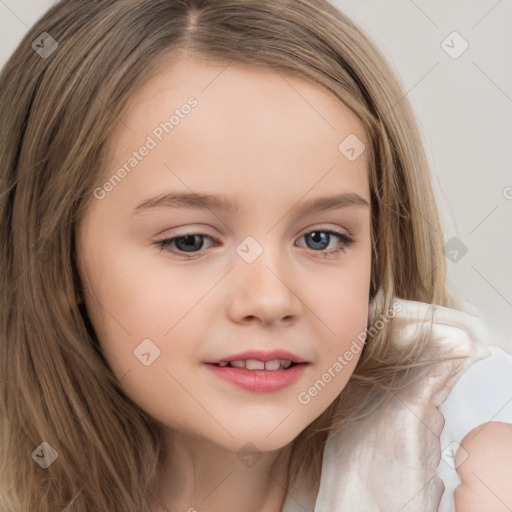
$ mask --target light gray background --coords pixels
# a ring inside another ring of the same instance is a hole
[[[469,249],[463,256],[460,250],[447,258],[449,278],[458,291],[481,311],[493,335],[491,342],[512,352],[512,58],[512,0],[334,0],[341,10],[351,17],[384,52],[402,83],[417,115],[431,169],[446,240],[455,237]],[[47,0],[0,0],[0,66],[4,63],[28,29],[54,2]],[[441,44],[450,45],[454,53],[460,48],[461,40],[446,38],[455,31],[470,45],[457,59],[448,55]]]

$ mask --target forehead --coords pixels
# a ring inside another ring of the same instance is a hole
[[[214,182],[221,188],[235,188],[256,191],[287,189],[296,196],[304,195],[307,187],[319,187],[326,191],[336,184],[368,197],[367,162],[365,150],[356,160],[351,160],[342,152],[344,141],[356,142],[358,151],[366,145],[365,133],[357,117],[331,92],[307,79],[284,72],[230,62],[217,63],[186,54],[180,54],[161,63],[149,79],[131,96],[109,141],[110,156],[109,173],[115,170],[151,138],[153,148],[129,175],[133,188],[140,190],[140,185],[151,190],[150,176],[166,176],[172,186],[200,189],[207,182]]]

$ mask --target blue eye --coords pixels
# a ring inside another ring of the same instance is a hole
[[[309,248],[315,249],[319,249],[327,255],[337,253],[341,251],[344,251],[354,243],[354,239],[351,237],[345,234],[330,230],[316,230],[303,235],[305,238],[311,240],[313,247],[308,244]],[[334,249],[328,250],[325,249],[317,246],[327,244],[328,247],[332,235],[338,238],[339,243]]]
[[[355,241],[351,236],[331,230],[315,230],[302,235],[306,240],[311,240],[311,244],[307,243],[308,247],[316,252],[320,252],[326,255],[335,254],[344,251],[351,246]],[[183,256],[188,257],[187,254],[196,255],[204,247],[204,238],[213,240],[211,236],[201,233],[189,233],[165,239],[153,243],[162,250]],[[338,243],[335,248],[328,250],[323,245],[329,245],[333,234],[338,239]]]
[[[174,244],[178,250],[187,253],[194,252],[202,249],[205,241],[201,239],[205,237],[211,238],[207,235],[202,234],[196,233],[198,234],[189,234],[182,236],[165,239],[159,242],[158,243],[163,250],[164,248],[170,252],[178,252],[171,249]]]

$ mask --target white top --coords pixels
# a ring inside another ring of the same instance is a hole
[[[453,496],[455,489],[461,482],[454,465],[453,456],[464,438],[470,431],[487,422],[500,422],[512,424],[512,356],[499,347],[495,346],[488,346],[491,354],[488,358],[475,362],[462,376],[455,385],[447,399],[439,408],[445,419],[445,423],[441,436],[442,457],[438,466],[436,473],[443,482],[445,488],[439,508],[439,512],[453,512],[455,509]]]
[[[454,512],[454,490],[461,482],[454,465],[453,457],[460,443],[470,431],[484,423],[495,421],[512,424],[512,355],[497,346],[488,345],[490,334],[475,308],[468,304],[462,304],[456,309],[434,306],[433,318],[428,316],[432,311],[430,304],[396,299],[404,308],[394,319],[397,346],[414,341],[414,329],[419,323],[432,322],[432,343],[447,356],[446,363],[435,367],[427,376],[423,376],[388,406],[370,414],[367,420],[357,423],[352,430],[330,433],[324,449],[320,486],[317,496],[288,494],[282,512],[412,512]]]

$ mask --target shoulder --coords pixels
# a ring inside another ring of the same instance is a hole
[[[512,506],[512,489],[510,485],[512,478],[512,356],[499,347],[489,346],[490,356],[474,363],[464,372],[440,408],[445,418],[445,426],[450,439],[458,444],[454,464],[460,482],[453,494],[456,512],[494,512],[509,511]]]
[[[455,456],[455,464],[462,483],[455,489],[454,498],[456,512],[502,512],[510,511],[512,506],[512,447],[512,424],[497,422],[489,422],[474,429],[465,436]]]

